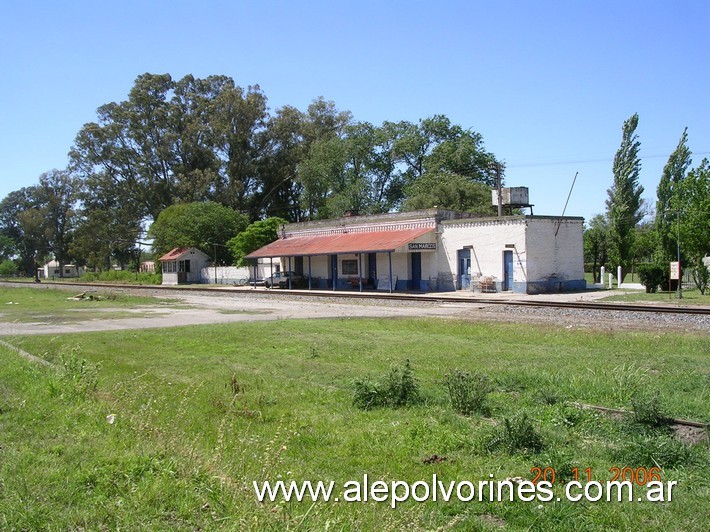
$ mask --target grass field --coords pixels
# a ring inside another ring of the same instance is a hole
[[[69,298],[84,292],[83,288],[65,289],[44,287],[40,288],[20,287],[14,288],[0,287],[0,322],[36,322],[67,323],[89,319],[89,316],[105,319],[128,317],[136,317],[135,313],[127,313],[128,309],[134,310],[142,305],[159,305],[168,301],[156,298],[126,295],[104,289],[88,290],[85,293],[92,298],[78,301]]]
[[[552,327],[429,319],[337,319],[280,321],[148,330],[5,338],[7,342],[53,363],[55,368],[39,367],[0,344],[0,530],[72,529],[393,530],[579,529],[707,530],[710,503],[710,450],[707,443],[692,444],[675,437],[668,426],[650,423],[665,416],[710,422],[710,334],[571,330]],[[391,510],[388,502],[257,502],[253,482],[284,480],[335,481],[339,487],[352,480],[430,481],[434,473],[444,482],[533,477],[533,468],[554,468],[558,481],[588,469],[596,481],[612,480],[612,468],[628,467],[638,472],[657,468],[663,480],[679,482],[671,502],[424,502],[408,501]],[[67,301],[66,291],[15,288],[0,291],[0,299],[17,319],[30,319],[35,311],[61,313],[77,304],[124,310],[160,300],[119,296],[84,302]],[[399,407],[358,408],[354,403],[356,389],[386,390],[386,375],[410,360],[420,401]],[[486,404],[466,416],[452,409],[447,385],[457,369],[478,372]],[[622,409],[636,408],[646,418],[618,417],[574,407],[572,401]]]
[[[633,293],[621,295],[611,295],[603,300],[607,301],[644,302],[661,303],[665,305],[701,305],[710,306],[710,291],[706,291],[704,295],[698,290],[694,288],[692,289],[684,289],[682,292],[682,298],[678,300],[675,291],[669,294],[667,291],[654,293],[647,293],[640,291]]]

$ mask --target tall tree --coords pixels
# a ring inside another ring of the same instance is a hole
[[[34,191],[35,187],[27,187],[9,193],[0,203],[0,234],[12,241],[18,257],[19,269],[29,276],[34,276],[36,268],[35,257],[39,251],[41,255],[45,253],[40,223],[26,224],[32,216],[22,214],[35,210],[37,203]]]
[[[298,166],[307,151],[307,147],[304,132],[306,121],[305,114],[291,106],[284,106],[276,111],[275,115],[270,119],[267,127],[269,148],[269,155],[265,158],[261,168],[261,184],[252,214],[259,217],[280,217],[293,221],[300,221],[305,215],[300,202],[303,186],[298,177]]]
[[[238,86],[230,79],[226,79],[214,100],[209,120],[214,134],[216,150],[222,162],[222,169],[214,199],[227,206],[243,211],[248,211],[254,208],[253,202],[260,185],[260,167],[262,160],[268,149],[268,137],[266,130],[268,115],[266,97],[258,85],[249,87],[245,90]]]
[[[471,180],[461,175],[453,173],[440,173],[432,172],[423,175],[407,188],[407,198],[404,203],[403,210],[416,210],[436,207],[473,213],[481,215],[493,215],[490,188],[482,183]]]
[[[15,241],[8,236],[2,233],[2,229],[0,227],[0,261],[4,261],[10,259],[16,255],[17,249],[17,245]]]
[[[41,175],[39,179],[39,185],[34,189],[42,219],[42,229],[47,248],[54,256],[60,267],[60,277],[63,277],[64,265],[70,262],[70,246],[75,228],[76,216],[75,210],[77,199],[77,180],[68,172],[54,169]]]
[[[678,194],[678,189],[692,163],[691,152],[687,144],[687,128],[685,128],[676,148],[670,156],[664,168],[657,190],[656,217],[656,229],[659,236],[661,253],[665,260],[676,256],[676,236],[674,228],[676,214],[672,212],[672,204],[674,196]]]
[[[163,255],[175,247],[195,247],[210,255],[216,252],[218,262],[231,264],[231,254],[226,246],[228,241],[245,229],[248,224],[247,216],[228,207],[212,202],[194,202],[187,204],[175,204],[163,210],[156,221],[150,227],[148,235],[154,239],[153,248],[158,255]]]
[[[604,282],[601,278],[600,268],[607,264],[608,257],[609,235],[609,227],[608,222],[605,216],[601,214],[597,214],[592,219],[584,232],[584,246],[585,262],[592,263],[592,267],[593,279],[595,283]]]
[[[103,271],[111,269],[115,260],[123,269],[136,253],[137,244],[143,233],[143,212],[139,205],[131,199],[124,189],[104,173],[96,173],[86,178],[81,184],[78,196],[83,206],[78,213],[77,225],[71,249],[72,254],[80,265]]]
[[[633,250],[634,229],[643,216],[641,195],[644,189],[639,183],[639,175],[641,164],[639,154],[640,144],[636,131],[639,119],[638,114],[634,114],[624,122],[622,130],[622,139],[621,144],[614,158],[613,169],[613,185],[607,190],[608,198],[606,202],[612,248],[611,256],[621,266],[624,278],[632,262]]]
[[[702,259],[710,254],[710,163],[706,157],[698,167],[691,170],[685,178],[681,181],[671,202],[671,208],[676,212],[680,213],[680,241],[682,258],[694,271],[697,287],[707,286],[707,276],[703,267]]]
[[[228,241],[227,245],[231,252],[234,260],[234,264],[238,266],[246,266],[248,261],[244,257],[250,253],[276,240],[279,234],[278,231],[282,225],[288,223],[287,220],[277,217],[272,217],[251,224],[243,231]]]
[[[60,266],[68,263],[71,259],[69,250],[75,227],[76,181],[67,171],[54,170],[41,174],[38,185],[9,193],[0,205],[0,232],[12,240],[19,255],[21,269],[30,276],[36,273],[37,263],[49,254],[59,262]],[[60,267],[60,276],[64,270]]]
[[[301,198],[301,208],[305,217],[312,220],[326,218],[333,215],[327,210],[327,201],[344,180],[345,167],[348,157],[344,141],[347,126],[353,121],[350,111],[338,111],[333,101],[327,101],[320,97],[309,105],[305,118],[304,130],[305,151],[297,170],[302,189]]]

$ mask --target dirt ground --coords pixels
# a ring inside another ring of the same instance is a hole
[[[641,329],[656,330],[659,326],[657,314],[636,313],[640,316],[593,311],[508,306],[477,301],[475,295],[470,294],[471,302],[446,301],[446,294],[427,295],[420,301],[406,301],[388,300],[386,295],[367,299],[317,298],[292,292],[268,291],[262,288],[241,288],[225,291],[207,289],[196,291],[126,288],[103,289],[88,287],[99,292],[108,291],[170,299],[174,304],[159,303],[120,310],[120,316],[112,315],[116,309],[105,308],[100,312],[77,309],[69,321],[29,323],[0,321],[0,336],[26,335],[173,327],[207,324],[270,320],[367,317],[372,318],[422,317],[515,322],[548,324],[562,328]],[[541,296],[527,296],[528,300],[548,300],[553,298],[569,301],[589,300],[609,295],[605,292],[590,292]],[[704,320],[667,317],[666,327],[683,330],[710,330]],[[520,295],[501,294],[500,300],[521,299]],[[85,315],[85,319],[78,318],[77,314]],[[46,284],[36,288],[47,288]],[[451,295],[461,296],[460,292]]]

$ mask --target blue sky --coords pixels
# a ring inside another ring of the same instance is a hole
[[[623,120],[638,112],[644,196],[652,202],[664,164],[687,125],[694,166],[710,153],[710,4],[707,0],[647,1],[401,1],[210,1],[5,1],[0,4],[0,199],[9,192],[36,183],[41,172],[67,166],[67,153],[82,124],[95,120],[99,105],[125,99],[137,75],[144,73],[170,73],[175,80],[189,73],[201,78],[213,74],[229,75],[240,86],[259,84],[273,110],[289,103],[304,111],[311,100],[321,95],[363,122],[414,120],[445,113],[452,122],[481,133],[486,147],[507,164],[506,180],[509,186],[528,186],[536,214],[561,215],[575,172],[580,172],[566,214],[588,217],[605,210],[606,189],[612,184],[612,158],[619,145]]]

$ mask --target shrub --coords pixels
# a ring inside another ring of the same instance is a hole
[[[644,264],[640,264],[637,269],[641,284],[645,286],[647,293],[656,293],[659,285],[663,287],[668,286],[669,276],[669,269],[668,265],[659,263],[646,263]]]
[[[690,465],[698,460],[698,454],[703,454],[704,450],[696,451],[693,447],[682,442],[671,435],[639,435],[624,442],[620,448],[612,449],[612,458],[618,463],[633,467],[650,467],[673,468]]]
[[[660,394],[657,391],[653,394],[638,394],[632,398],[631,402],[633,410],[633,418],[635,422],[653,427],[657,427],[668,424],[669,418],[664,412],[660,399]]]
[[[545,445],[542,438],[526,414],[523,414],[511,419],[505,418],[503,423],[498,430],[489,441],[487,446],[490,451],[502,449],[510,454],[514,454],[521,451],[523,454],[538,453],[544,449]]]
[[[8,259],[0,262],[0,277],[10,277],[15,276],[17,272],[17,268],[15,263],[12,260]]]
[[[464,415],[469,415],[473,413],[486,413],[487,409],[485,404],[487,395],[491,390],[491,385],[490,380],[487,376],[477,373],[473,373],[456,369],[452,374],[445,375],[445,382],[447,387],[452,408],[457,412]]]
[[[157,272],[142,272],[138,273],[125,270],[109,270],[102,272],[87,272],[81,276],[80,281],[85,282],[106,282],[127,283],[150,284],[160,284],[162,281],[162,275]]]
[[[403,367],[392,367],[387,375],[378,381],[367,378],[355,380],[354,405],[362,409],[370,409],[378,407],[398,407],[418,403],[420,399],[419,385],[412,369],[410,361],[408,359]]]
[[[704,264],[703,257],[697,257],[692,263],[691,270],[692,268],[692,275],[695,285],[703,296],[710,285],[710,268]]]
[[[98,383],[98,375],[99,367],[80,357],[78,348],[74,348],[68,353],[61,353],[59,357],[61,364],[61,369],[57,379],[50,380],[50,394],[62,397],[85,398],[91,395],[96,390]]]

